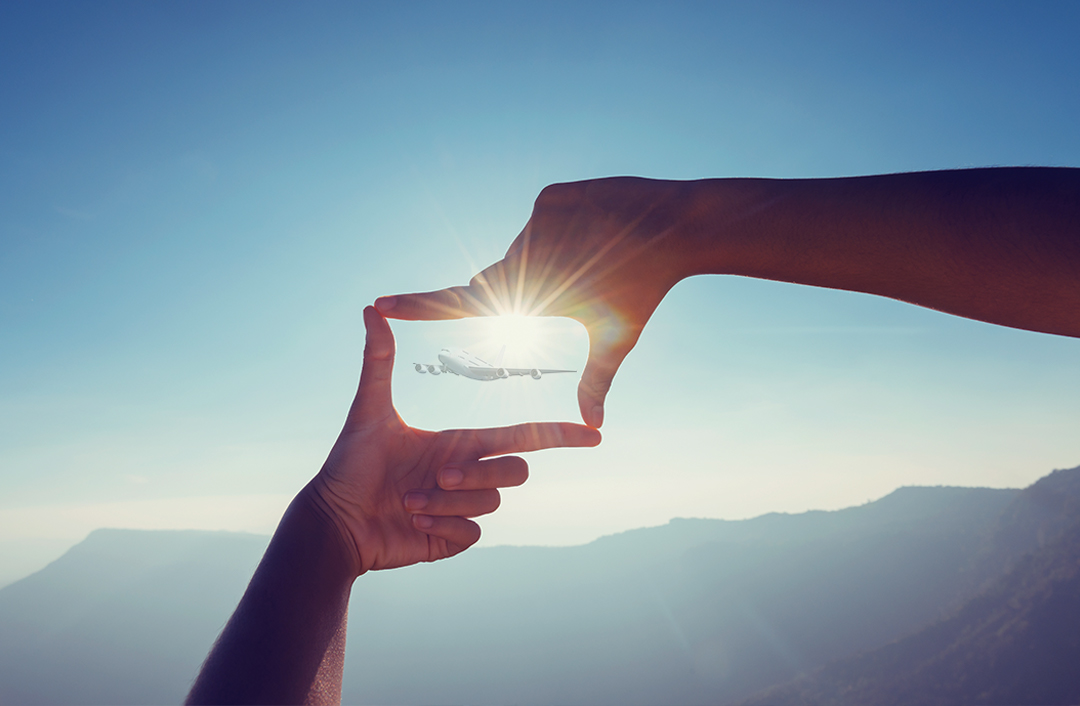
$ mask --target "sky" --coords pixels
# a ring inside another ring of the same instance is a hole
[[[379,295],[457,285],[500,257],[527,220],[536,194],[549,183],[618,175],[679,179],[714,177],[823,177],[1001,165],[1080,166],[1079,4],[1069,2],[745,3],[87,3],[0,3],[0,432],[0,585],[39,568],[97,527],[204,528],[269,533],[292,495],[317,471],[339,430],[358,378],[363,345],[362,309]],[[684,280],[665,299],[614,381],[599,448],[530,453],[531,480],[482,523],[482,544],[572,544],[678,517],[740,518],[862,504],[904,485],[1025,486],[1054,469],[1080,465],[1080,340],[990,326],[866,295],[715,275]],[[575,375],[483,383],[414,373],[411,362],[432,362],[443,346],[462,346],[490,359],[506,344],[506,365],[583,368],[589,342],[577,322],[548,319],[529,322],[531,346],[489,321],[396,322],[395,402],[407,423],[432,429],[578,419]]]

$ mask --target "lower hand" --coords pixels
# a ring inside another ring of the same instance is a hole
[[[408,427],[393,408],[390,386],[395,344],[387,321],[371,306],[363,312],[368,335],[360,386],[341,433],[321,471],[305,490],[333,521],[354,561],[355,576],[372,569],[386,569],[453,556],[477,542],[481,529],[471,518],[495,511],[500,501],[498,488],[520,485],[527,479],[527,462],[510,454],[555,447],[594,446],[601,440],[597,430],[571,423],[537,423],[498,428],[433,432]]]

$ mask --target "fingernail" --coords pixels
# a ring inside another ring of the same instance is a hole
[[[434,520],[431,516],[423,515],[413,515],[413,522],[416,527],[423,530],[429,529],[434,525]]]
[[[463,473],[459,468],[453,467],[446,467],[440,473],[440,485],[444,487],[452,487],[461,484],[463,480]]]
[[[428,501],[427,494],[420,492],[410,492],[405,494],[403,500],[405,508],[409,510],[419,510],[423,508],[427,505]]]
[[[595,428],[599,428],[603,424],[604,410],[600,404],[592,408],[590,425]]]
[[[375,303],[376,308],[382,313],[385,313],[393,309],[397,302],[397,298],[393,296],[389,296],[387,297],[382,297],[377,299]]]

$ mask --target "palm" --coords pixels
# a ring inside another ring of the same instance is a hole
[[[466,548],[420,531],[414,527],[411,515],[402,506],[402,497],[411,490],[437,488],[436,475],[439,469],[452,461],[479,460],[465,448],[453,448],[452,438],[459,432],[437,433],[410,428],[394,415],[393,419],[344,432],[338,443],[344,445],[341,456],[351,460],[342,466],[333,465],[334,451],[325,469],[333,490],[354,508],[347,521],[348,529],[357,539],[357,545],[364,547],[361,558],[363,570],[387,569],[453,556]]]

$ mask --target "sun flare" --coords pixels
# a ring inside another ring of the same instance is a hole
[[[519,350],[533,350],[543,339],[539,324],[542,322],[534,317],[513,314],[488,318],[488,336],[509,347]]]
[[[549,317],[536,317],[514,314],[474,319],[478,326],[476,348],[492,356],[503,350],[504,359],[494,364],[537,366],[562,366],[572,344],[567,335],[571,333],[570,339],[577,337],[572,335],[573,324],[567,320]]]

